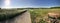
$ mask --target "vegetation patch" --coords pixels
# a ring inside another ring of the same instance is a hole
[[[16,16],[16,14],[17,14],[23,11],[19,10],[0,10],[0,21],[7,20],[12,18]]]

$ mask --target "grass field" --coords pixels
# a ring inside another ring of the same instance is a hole
[[[60,13],[60,9],[29,9],[31,15],[32,21],[32,23],[47,23],[45,20],[46,17],[47,19],[47,14],[50,12],[55,12],[53,13],[57,12],[55,13]]]
[[[47,19],[47,14],[50,12],[55,12],[60,13],[60,9],[28,9],[28,11],[29,11],[31,15],[32,23],[47,23],[45,20],[46,17]],[[0,9],[0,13],[2,12],[3,14],[4,10],[3,13]],[[15,11],[15,10],[14,9],[14,11]],[[12,11],[11,10],[11,12],[12,12]],[[19,10],[19,12],[20,12],[20,11]],[[8,13],[9,13],[9,12],[8,11]],[[0,18],[1,20],[1,17]],[[1,14],[0,15],[1,16]]]

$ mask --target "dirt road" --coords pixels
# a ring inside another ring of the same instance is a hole
[[[26,12],[12,19],[1,22],[0,23],[31,23],[30,13],[27,11]]]

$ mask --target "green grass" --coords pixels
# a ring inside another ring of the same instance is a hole
[[[54,12],[60,13],[60,9],[29,9],[31,15],[32,21],[32,23],[47,23],[45,20],[45,16],[47,19],[47,15],[49,12],[53,12],[56,13]]]
[[[4,10],[0,10],[0,21],[1,21],[9,19],[13,17],[18,13],[23,12],[20,10],[7,10],[9,9],[6,10],[2,9]]]

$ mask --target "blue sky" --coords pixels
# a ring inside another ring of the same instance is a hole
[[[11,2],[10,6],[13,7],[47,7],[56,6],[60,6],[60,0],[11,0]],[[1,5],[3,8],[4,4],[3,2],[5,1],[3,0],[1,1],[0,2],[1,4],[2,2],[2,6],[0,3],[0,7]]]

